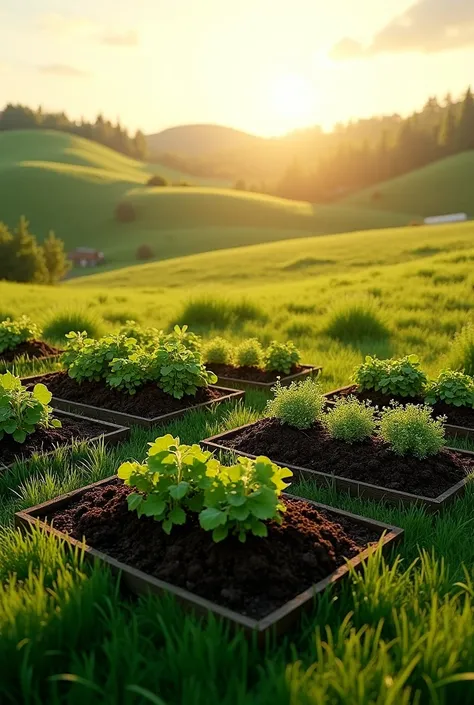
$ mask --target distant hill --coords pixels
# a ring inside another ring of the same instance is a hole
[[[268,141],[262,138],[228,127],[217,125],[195,124],[197,125],[186,125],[173,127],[146,137],[148,151],[151,156],[167,153],[177,154],[189,157],[199,157],[219,152],[224,152],[238,150],[246,150],[250,147]]]
[[[358,192],[340,201],[341,204],[394,212],[418,213],[424,217],[434,215],[465,212],[470,216],[474,216],[474,150],[446,158],[402,176],[378,184]]]

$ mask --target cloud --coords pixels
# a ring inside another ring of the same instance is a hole
[[[39,72],[46,74],[49,74],[58,76],[75,77],[84,77],[89,75],[88,72],[82,70],[70,65],[64,64],[52,64],[48,65],[37,66]]]
[[[72,37],[83,37],[92,41],[110,46],[121,47],[133,47],[139,45],[139,37],[137,31],[130,29],[124,29],[113,27],[105,30],[105,27],[94,22],[85,17],[56,13],[51,13],[40,16],[38,25],[41,30],[54,35],[59,39],[64,39]]]
[[[403,13],[395,17],[376,33],[370,45],[365,47],[355,40],[347,37],[340,40],[330,51],[333,59],[350,59],[366,57],[384,53],[418,52],[431,53],[469,46],[474,46],[474,2],[470,0],[419,0]]]
[[[114,46],[131,47],[139,45],[139,40],[138,33],[132,29],[127,31],[104,34],[101,38],[101,42],[104,44]]]

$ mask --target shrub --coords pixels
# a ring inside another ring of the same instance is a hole
[[[196,395],[198,388],[205,387],[217,381],[217,375],[205,369],[200,351],[187,349],[179,340],[167,340],[155,351],[151,364],[152,378],[156,380],[161,389],[175,398],[180,399],[185,395]]]
[[[291,341],[284,343],[280,343],[276,341],[272,341],[265,352],[265,370],[272,371],[281,372],[285,374],[289,374],[294,366],[298,364],[300,360],[300,353]]]
[[[279,467],[263,455],[253,460],[248,458],[238,457],[236,466],[226,467],[221,465],[212,483],[204,492],[204,509],[200,512],[199,519],[201,527],[207,531],[212,531],[213,541],[218,542],[224,540],[230,533],[236,535],[241,543],[245,542],[249,532],[258,537],[266,537],[268,533],[265,521],[282,522],[282,513],[287,509],[280,499],[281,492],[289,485],[283,481],[293,475],[289,469]]]
[[[357,367],[353,379],[362,390],[372,390],[379,391],[384,394],[402,397],[416,397],[422,395],[427,381],[426,375],[420,368],[419,358],[415,355],[409,355],[404,358],[380,360],[375,357],[367,356],[364,363]]]
[[[343,343],[348,343],[355,342],[366,339],[380,340],[389,337],[389,331],[385,323],[381,318],[375,304],[360,302],[344,305],[334,310],[330,315],[325,331],[328,336]]]
[[[210,297],[201,297],[187,302],[178,318],[178,323],[186,323],[191,326],[207,329],[217,328],[222,329],[236,325],[240,325],[248,321],[254,321],[264,319],[263,313],[257,305],[250,301],[232,302],[225,299]]]
[[[8,318],[0,323],[0,354],[6,351],[15,349],[20,344],[38,337],[40,334],[39,329],[27,316],[23,316],[15,321],[13,321]]]
[[[64,247],[64,242],[60,239],[56,237],[54,232],[50,231],[47,238],[44,241],[42,247],[47,273],[47,283],[52,285],[63,279],[72,266],[72,262],[68,260]]]
[[[222,337],[214,337],[205,345],[203,353],[206,364],[215,364],[232,365],[234,358],[234,352],[232,344]]]
[[[88,337],[95,338],[101,337],[105,332],[105,328],[103,320],[93,313],[85,309],[68,309],[55,314],[48,319],[43,329],[43,337],[50,341],[62,344],[66,343],[66,335],[72,331],[87,331]]]
[[[350,396],[346,398],[341,398],[336,401],[334,407],[327,412],[324,418],[324,424],[332,438],[344,441],[348,443],[359,442],[371,436],[375,432],[376,426],[375,413],[376,415],[376,409],[368,404],[363,403],[354,397]]]
[[[267,403],[266,412],[268,416],[276,418],[282,422],[299,429],[309,428],[315,421],[321,420],[326,402],[319,384],[310,378],[300,383],[293,382],[287,387],[282,387],[279,380],[273,388],[274,398]]]
[[[430,383],[424,400],[428,404],[433,404],[441,402],[458,407],[463,407],[474,408],[474,380],[471,376],[451,370],[444,370],[439,374],[438,378]]]
[[[118,477],[124,481],[126,485],[137,489],[139,493],[132,493],[127,498],[129,509],[137,512],[139,517],[144,516],[152,517],[156,520],[162,522],[162,528],[169,535],[173,526],[185,524],[188,511],[199,512],[203,507],[203,490],[211,481],[208,471],[219,466],[219,461],[211,459],[211,453],[200,449],[199,445],[182,445],[179,438],[174,438],[168,434],[149,444],[148,456],[143,464],[135,462],[125,462],[118,468]]]
[[[168,181],[163,177],[159,175],[155,174],[150,177],[147,182],[147,186],[152,187],[165,187],[169,185]]]
[[[405,407],[395,404],[383,410],[379,424],[379,435],[390,447],[392,451],[398,455],[412,455],[419,459],[423,459],[431,455],[437,454],[444,446],[445,434],[443,423],[446,417],[440,417],[435,420],[432,416],[432,409],[428,406],[409,404]]]
[[[460,371],[474,377],[474,324],[468,323],[455,337],[451,349],[449,359],[449,367],[455,370]]]
[[[240,367],[250,367],[259,368],[263,367],[264,357],[263,349],[259,341],[254,338],[250,338],[239,344],[235,352],[235,356],[236,364]]]
[[[91,381],[98,381],[106,379],[109,374],[112,361],[122,358],[127,358],[137,351],[137,344],[135,340],[119,334],[107,336],[97,340],[88,337],[86,332],[79,333],[71,332],[66,336],[68,340],[65,351],[61,357],[62,362],[68,371],[70,377],[79,383],[86,380]]]
[[[122,201],[117,204],[115,211],[115,217],[117,221],[123,223],[127,223],[132,222],[136,220],[136,216],[135,209],[132,203],[128,201]]]
[[[19,378],[8,372],[0,376],[0,441],[6,433],[19,443],[24,443],[28,435],[32,433],[38,428],[60,428],[62,423],[58,420],[51,418],[52,410],[48,405],[53,396],[43,384],[37,384],[31,392],[23,386]]]
[[[139,260],[148,260],[153,258],[154,254],[153,250],[150,245],[142,244],[137,248],[136,253],[136,258]]]

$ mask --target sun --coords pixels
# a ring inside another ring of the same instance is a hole
[[[280,75],[273,80],[270,86],[270,97],[272,110],[276,113],[277,120],[282,123],[282,128],[287,129],[296,128],[305,125],[311,124],[315,118],[316,102],[313,87],[308,79],[301,75],[288,73]]]

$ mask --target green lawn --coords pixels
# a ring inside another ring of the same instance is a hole
[[[264,412],[265,394],[248,393],[244,404],[193,414],[167,427],[146,431],[134,429],[130,442],[109,450],[78,445],[71,456],[59,451],[56,457],[20,465],[0,478],[0,703],[142,705],[388,705],[468,705],[474,701],[474,549],[471,537],[474,512],[474,488],[439,516],[428,516],[420,508],[402,509],[304,485],[291,488],[296,493],[403,527],[406,539],[385,564],[375,555],[360,576],[353,576],[341,592],[329,592],[290,634],[262,651],[212,620],[203,622],[182,612],[171,600],[153,598],[129,599],[119,593],[116,580],[98,567],[86,567],[79,557],[39,534],[25,541],[10,529],[14,511],[113,474],[122,460],[144,457],[147,442],[167,431],[179,435],[183,442],[192,442],[255,419]],[[263,340],[293,338],[306,361],[324,365],[321,381],[326,390],[347,383],[353,368],[368,352],[384,355],[420,354],[424,368],[434,375],[443,366],[455,333],[471,318],[474,307],[474,233],[470,224],[435,228],[415,228],[297,240],[190,257],[99,276],[55,288],[0,283],[0,313],[28,313],[43,324],[65,309],[99,317],[111,330],[128,317],[166,328],[179,319],[207,335],[212,331],[212,318],[224,321],[218,331],[233,340],[253,335]],[[386,323],[389,338],[363,340],[356,332],[344,343],[328,335],[328,324],[339,311],[348,312],[356,305],[367,309]],[[32,365],[20,365],[18,373],[32,372]]]

